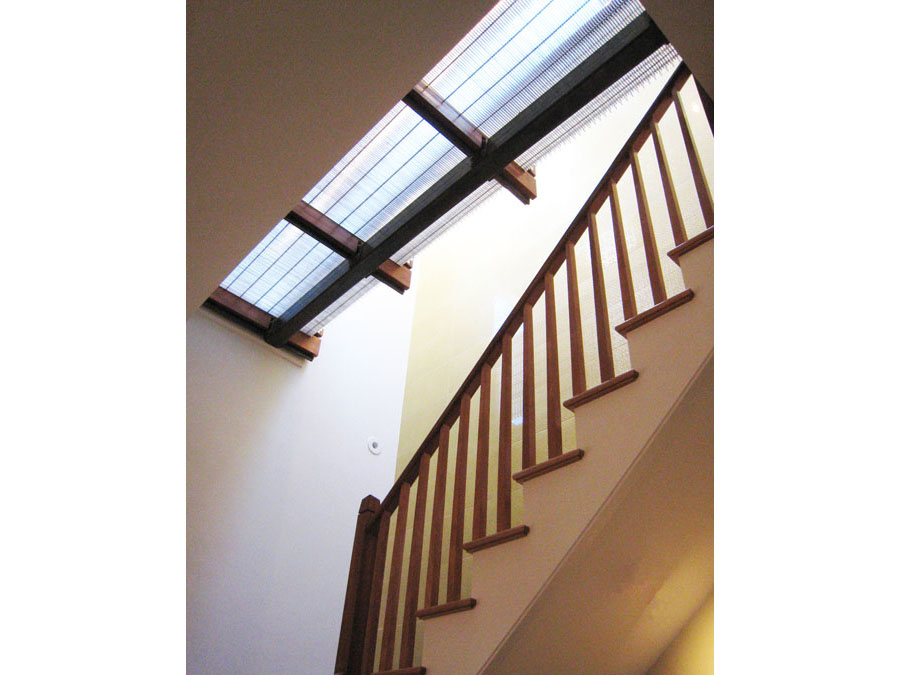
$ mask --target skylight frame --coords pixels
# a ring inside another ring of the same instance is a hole
[[[451,169],[463,162],[466,156],[401,102],[396,105],[303,198],[362,240],[368,240],[406,206]],[[294,227],[283,220],[238,264],[222,285],[278,318],[319,282],[342,264],[345,258],[303,233],[286,235],[286,228]],[[484,49],[483,41],[498,18],[522,8],[533,14],[525,23],[551,7],[568,18],[593,7],[593,16],[565,36],[579,45],[598,33],[596,21],[612,26],[644,11],[637,0],[506,0],[495,7],[422,81],[437,84],[471,50]],[[367,284],[358,283],[339,301],[333,303],[303,327],[304,332],[319,329],[375,284],[370,276]],[[498,107],[476,122],[492,132],[495,126],[516,114],[516,106],[525,107],[530,101],[519,92],[500,100]],[[406,246],[390,258],[400,264],[404,255],[413,255],[459,217],[460,208],[454,210],[452,219],[446,217],[421,235],[416,246]],[[544,77],[544,81],[530,93],[534,99],[560,78],[544,76],[555,64],[537,64],[528,85]],[[408,172],[404,180],[391,181],[422,153],[425,158],[418,171]],[[492,188],[479,190],[473,204],[489,195]],[[583,49],[587,56],[600,45],[589,42]],[[544,45],[552,54],[566,39],[557,44]],[[542,31],[551,36],[561,29],[551,27]],[[484,100],[488,93],[482,92],[474,101]],[[520,58],[514,67],[518,68],[524,62]],[[379,188],[391,186],[380,195]],[[393,136],[400,128],[400,138]],[[355,188],[368,185],[368,190]]]

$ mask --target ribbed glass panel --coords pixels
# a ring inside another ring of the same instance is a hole
[[[607,112],[636,92],[644,85],[662,72],[671,73],[680,61],[678,54],[671,46],[665,44],[599,95],[578,112],[519,157],[516,161],[524,168],[534,168],[539,160],[546,156],[559,145],[576,137],[580,131],[600,122]],[[413,258],[444,232],[501,188],[494,180],[477,190],[401,249],[391,258],[397,262],[404,262]],[[540,195],[540,179],[538,179],[538,191]]]
[[[302,259],[301,259],[262,296],[255,304],[274,316],[280,316],[326,275],[343,261],[342,257],[323,244],[316,243]]]
[[[461,51],[454,50],[426,76],[426,82],[468,120],[490,136],[551,87],[643,11],[637,0],[519,0],[499,4],[476,28],[477,34]]]
[[[331,187],[335,181],[348,187],[352,184],[352,180],[343,181],[342,175],[348,175],[363,162],[365,153],[373,151],[372,145],[377,146],[378,140],[382,135],[387,127],[393,123],[397,117],[406,107],[402,102],[398,102],[387,115],[380,120],[316,185],[304,198],[310,203],[319,196],[321,192]]]
[[[502,0],[423,80],[488,136],[495,133],[643,11],[638,0]],[[367,240],[464,158],[464,154],[400,101],[302,199],[363,240]],[[280,316],[342,262],[342,258],[283,220],[257,245],[222,283],[225,288],[273,315]],[[632,88],[678,57],[669,47],[658,52],[559,129],[525,153],[518,163],[528,168],[565,137],[601,115]],[[493,180],[479,189],[391,258],[398,263],[408,260],[499,188]],[[304,332],[315,332],[379,282],[371,278],[358,283],[350,292],[308,324]]]
[[[408,107],[400,102],[389,114],[374,137],[363,139],[348,155],[349,159],[338,173],[331,172],[304,197],[305,201],[362,239],[368,239],[395,215],[463,158],[464,154]]]
[[[463,154],[404,104],[399,103],[304,197],[305,201],[365,241],[406,206],[464,158]],[[222,283],[224,287],[267,312],[279,317],[341,262],[342,258],[283,220],[251,252]]]
[[[282,221],[272,229],[226,278],[220,285],[240,295],[255,278],[254,272],[249,272],[245,277],[244,274],[248,267],[253,266],[263,253],[268,248],[275,238],[282,234],[285,229],[289,227],[294,230],[286,221]],[[286,241],[285,245],[292,243],[291,241]]]
[[[551,153],[558,147],[576,138],[580,132],[602,121],[606,113],[635,93],[649,81],[659,75],[669,76],[681,59],[671,46],[667,45],[660,48],[638,66],[593,100],[579,112],[517,159],[518,163],[525,168],[533,168],[537,162]],[[412,259],[446,231],[502,188],[495,180],[482,186],[392,257],[395,262],[401,263]],[[357,300],[377,282],[373,281],[371,285],[352,297],[345,296],[338,311],[331,314],[325,312],[310,324],[318,330]]]
[[[296,299],[338,264],[342,259],[326,247],[283,220],[241,264],[223,283],[223,287],[259,308],[276,316],[290,306],[287,299]]]

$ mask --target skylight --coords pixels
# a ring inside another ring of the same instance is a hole
[[[637,0],[502,0],[422,81],[489,138],[643,11]],[[414,200],[467,156],[405,104],[400,102],[305,195],[302,200],[365,242]],[[273,316],[279,317],[341,263],[344,258],[283,219],[221,283],[225,289]],[[392,259],[401,264],[494,190],[497,183],[485,185],[396,254]],[[304,327],[305,333],[313,333],[378,282],[369,276]],[[669,46],[655,53],[631,79],[633,84],[652,75],[678,57]],[[615,93],[585,109],[601,113],[621,92]],[[556,135],[540,146],[545,151],[562,135]],[[537,152],[522,167],[533,167]],[[578,118],[582,124],[587,118],[584,112]]]
[[[507,0],[498,4],[425,78],[425,82],[446,98],[451,105],[489,136],[499,129],[644,10],[638,2],[599,0]]]

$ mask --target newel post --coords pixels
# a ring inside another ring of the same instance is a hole
[[[370,495],[363,499],[360,505],[351,557],[343,615],[334,672],[343,674],[360,673],[371,589],[373,565],[376,545],[377,531],[374,536],[369,528],[380,505],[380,500]]]

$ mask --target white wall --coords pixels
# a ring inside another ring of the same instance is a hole
[[[378,287],[327,326],[317,360],[298,366],[203,310],[187,321],[187,668],[189,673],[325,673],[333,670],[356,516],[361,498],[370,493],[382,499],[393,481],[415,289],[402,296],[385,287]],[[367,452],[366,439],[376,435],[384,449],[378,457]]]

